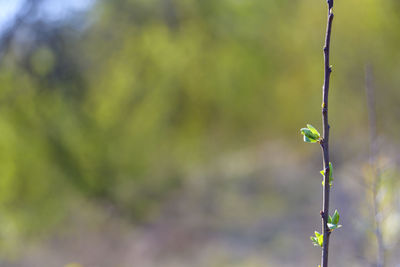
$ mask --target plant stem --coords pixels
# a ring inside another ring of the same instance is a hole
[[[330,81],[330,77],[332,70],[330,63],[329,57],[330,51],[330,44],[332,24],[333,18],[334,16],[332,10],[333,4],[333,0],[328,0],[328,17],[325,40],[324,50],[324,75],[323,98],[322,109],[323,131],[323,138],[320,144],[321,144],[323,160],[324,176],[323,201],[323,212],[321,212],[322,222],[323,241],[321,261],[321,267],[328,267],[328,256],[329,244],[330,230],[327,225],[328,221],[329,211],[329,202],[330,186],[329,179],[330,175],[329,162],[329,131],[330,127],[328,123],[328,96]]]
[[[372,189],[373,197],[373,207],[375,223],[375,234],[377,241],[377,260],[376,267],[383,267],[385,264],[384,259],[385,249],[382,235],[381,226],[381,220],[379,216],[379,202],[377,198],[377,194],[380,181],[380,172],[379,168],[377,164],[378,146],[377,140],[376,119],[375,102],[373,82],[373,76],[372,67],[368,64],[365,69],[365,86],[367,98],[368,116],[369,122],[370,144],[370,148],[369,163],[373,171]]]

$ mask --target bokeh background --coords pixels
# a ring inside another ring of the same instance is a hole
[[[318,145],[305,144],[298,130],[308,122],[321,130],[321,89],[323,81],[323,43],[326,25],[326,1],[320,0],[0,0],[0,266],[21,267],[49,266],[88,267],[134,266],[147,267],[220,267],[317,266],[320,260],[320,249],[313,246],[309,238],[315,230],[320,231],[321,187],[321,152]],[[339,209],[343,227],[332,234],[330,250],[330,266],[375,266],[378,248],[375,232],[378,222],[384,243],[386,266],[399,266],[400,212],[399,185],[400,137],[400,2],[396,0],[336,0],[331,52],[333,70],[330,94],[331,156],[334,167],[334,184],[331,195],[331,210]],[[375,115],[377,136],[370,134],[371,118],[368,113]],[[372,96],[375,106],[367,104],[366,89],[369,85]],[[371,155],[370,144],[376,144],[378,151]]]

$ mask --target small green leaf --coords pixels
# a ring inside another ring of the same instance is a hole
[[[320,232],[315,231],[315,236],[311,236],[310,238],[314,245],[315,246],[321,246],[322,248],[323,240],[323,234],[318,233]]]
[[[329,171],[330,176],[329,174],[330,178],[330,184],[332,180],[333,183],[333,166],[331,162],[329,162],[329,166],[330,172]]]
[[[310,129],[311,132],[317,136],[319,137],[317,138],[320,138],[320,134],[312,125],[308,124],[307,123],[307,128]]]
[[[332,223],[336,225],[338,224],[339,220],[339,214],[337,210],[336,209],[332,217]]]
[[[306,128],[302,128],[300,133],[304,135],[304,141],[310,143],[314,143],[319,141],[319,135],[313,133],[310,129]]]
[[[323,244],[323,235],[321,234],[318,238],[318,242],[319,246],[321,246],[322,248]]]
[[[327,225],[330,230],[334,230],[338,228],[342,227],[342,225],[338,225],[340,217],[338,212],[336,209],[333,215],[328,217],[328,221]]]

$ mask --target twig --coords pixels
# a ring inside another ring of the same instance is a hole
[[[381,218],[379,218],[379,205],[377,197],[377,193],[380,181],[380,172],[379,168],[377,164],[378,146],[377,140],[376,119],[375,100],[374,93],[373,78],[373,74],[372,67],[368,64],[365,68],[365,86],[367,98],[368,118],[369,124],[370,144],[370,148],[369,163],[373,172],[372,183],[373,202],[373,206],[375,225],[375,234],[377,241],[377,249],[378,247],[376,267],[383,267],[385,263],[384,258],[385,251],[382,234],[381,227]]]
[[[329,205],[330,183],[329,179],[330,175],[329,161],[329,131],[330,127],[328,123],[328,96],[330,81],[330,76],[332,71],[332,67],[330,65],[329,55],[330,53],[330,44],[332,24],[333,18],[334,16],[332,10],[333,4],[333,0],[328,0],[328,17],[325,40],[324,50],[324,75],[323,98],[322,109],[323,131],[323,138],[320,144],[321,144],[323,160],[324,176],[323,203],[323,212],[321,212],[322,222],[323,240],[321,260],[321,267],[328,267],[328,260],[329,240],[331,231],[328,227]]]

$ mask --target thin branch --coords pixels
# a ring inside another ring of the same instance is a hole
[[[323,131],[323,138],[320,144],[321,144],[323,160],[324,176],[323,203],[323,212],[321,212],[322,221],[323,241],[321,261],[321,267],[328,267],[328,260],[329,240],[331,232],[327,224],[328,223],[329,209],[330,181],[329,183],[330,172],[329,163],[329,131],[330,127],[328,121],[328,97],[330,81],[330,76],[332,71],[332,67],[330,65],[330,44],[332,24],[333,18],[334,16],[332,11],[333,5],[333,0],[328,0],[328,17],[325,40],[324,50],[324,75],[323,98],[322,109]]]
[[[377,194],[380,181],[380,172],[379,168],[377,164],[378,146],[377,139],[376,116],[375,101],[373,81],[373,73],[371,65],[367,65],[365,69],[365,86],[367,98],[368,118],[369,124],[370,144],[370,148],[369,163],[371,167],[373,172],[372,183],[373,203],[373,207],[375,223],[375,234],[377,241],[377,249],[378,247],[376,267],[383,267],[385,264],[384,258],[385,250],[382,234],[381,227],[381,219],[379,216],[379,202],[377,198]]]

